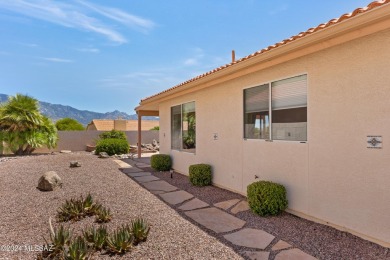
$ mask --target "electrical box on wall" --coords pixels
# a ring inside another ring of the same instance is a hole
[[[367,138],[367,148],[376,149],[382,149],[382,136],[376,135],[368,135]]]

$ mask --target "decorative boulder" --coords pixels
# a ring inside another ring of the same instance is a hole
[[[44,173],[40,178],[38,182],[38,189],[39,189],[43,191],[52,191],[56,188],[58,187],[62,187],[62,182],[60,178],[55,171],[51,171]]]
[[[105,152],[100,152],[99,154],[99,158],[109,158],[110,156]]]
[[[77,167],[81,167],[81,164],[77,161],[71,161],[70,164],[71,169],[72,168]]]

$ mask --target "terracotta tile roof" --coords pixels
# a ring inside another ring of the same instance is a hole
[[[304,32],[301,32],[298,34],[275,44],[267,47],[240,59],[225,65],[221,66],[210,71],[188,80],[177,85],[173,87],[143,99],[140,101],[142,102],[162,94],[178,88],[189,83],[190,83],[227,68],[236,64],[254,57],[279,47],[287,44],[301,38],[334,25],[342,22],[358,15],[374,9],[384,5],[390,3],[390,0],[380,0],[372,2],[365,7],[356,9],[350,13],[344,14],[338,18],[333,19],[325,23],[320,24],[316,27],[311,28]]]
[[[114,120],[92,120],[91,124],[94,124],[97,130],[102,131],[109,131],[113,129],[114,129]]]

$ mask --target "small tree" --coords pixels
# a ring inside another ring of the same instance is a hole
[[[35,99],[26,95],[17,94],[14,96],[9,97],[8,101],[0,105],[0,140],[6,143],[6,147],[12,152],[17,155],[22,155],[31,154],[36,148],[44,146],[49,148],[53,148],[56,146],[58,137],[56,128],[50,119],[42,115],[39,111],[38,101]]]
[[[81,123],[74,119],[70,118],[65,118],[58,120],[55,125],[58,131],[80,131],[85,130],[84,126]]]

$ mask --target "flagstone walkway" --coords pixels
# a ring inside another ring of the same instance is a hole
[[[271,251],[279,251],[273,259],[278,260],[315,260],[316,258],[300,250],[264,231],[259,229],[245,228],[246,222],[234,216],[236,214],[243,211],[249,210],[249,204],[244,200],[234,199],[221,202],[211,205],[194,197],[193,195],[174,186],[165,181],[161,180],[153,175],[149,172],[143,170],[151,167],[147,162],[135,163],[131,165],[119,160],[118,164],[121,171],[167,203],[173,206],[180,205],[178,209],[184,211],[184,214],[202,226],[215,232],[215,233],[222,234],[224,238],[233,244],[247,248],[247,251],[241,252],[247,259],[268,260]],[[269,244],[276,242],[270,249]]]

